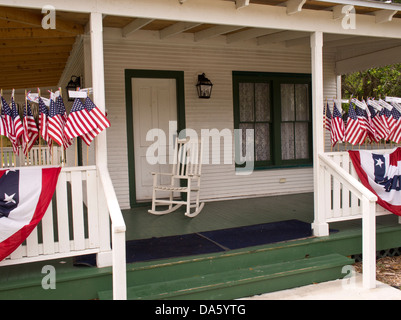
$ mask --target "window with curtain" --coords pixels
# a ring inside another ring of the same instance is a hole
[[[312,161],[311,99],[311,75],[298,74],[257,73],[253,72],[233,72],[233,79],[234,123],[235,129],[242,129],[239,137],[236,142],[236,147],[241,149],[241,155],[245,157],[247,138],[250,143],[246,133],[247,129],[253,129],[253,159],[255,168],[283,167],[305,165],[310,165]],[[242,162],[236,159],[237,164]]]

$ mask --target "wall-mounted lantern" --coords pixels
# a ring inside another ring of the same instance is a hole
[[[81,80],[79,76],[75,76],[73,75],[68,83],[66,87],[68,99],[68,101],[73,101],[74,99],[75,98],[70,98],[69,93],[69,91],[76,91],[78,87],[79,89],[81,86]]]
[[[196,85],[199,98],[206,99],[210,98],[212,90],[213,85],[211,81],[207,78],[205,77],[205,73],[198,75],[198,81]]]

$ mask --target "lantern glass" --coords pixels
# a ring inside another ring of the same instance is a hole
[[[198,95],[199,98],[207,99],[210,98],[212,90],[213,85],[211,81],[207,78],[206,78],[204,72],[202,75],[198,75],[198,81],[196,87],[197,87]]]
[[[80,81],[80,77],[74,76],[72,76],[66,87],[68,99],[69,101],[73,101],[74,99],[69,97],[69,91],[76,91],[81,85]]]

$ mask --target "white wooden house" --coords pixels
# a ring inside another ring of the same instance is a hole
[[[82,77],[82,87],[93,87],[94,102],[107,112],[111,125],[88,150],[82,148],[82,169],[74,168],[73,151],[68,150],[65,179],[81,179],[73,173],[78,170],[89,180],[91,170],[100,181],[98,203],[94,205],[101,216],[105,205],[100,192],[104,192],[115,238],[110,251],[103,230],[96,231],[96,243],[91,248],[83,244],[78,253],[68,249],[68,255],[103,251],[102,246],[107,246],[106,252],[115,252],[115,259],[103,263],[117,268],[115,298],[126,298],[124,247],[124,223],[120,209],[129,209],[150,199],[152,178],[148,172],[164,169],[164,165],[150,166],[145,159],[146,151],[155,140],[145,137],[150,129],[159,128],[165,132],[169,143],[169,135],[185,128],[207,137],[209,160],[203,167],[201,200],[209,201],[314,192],[314,221],[312,225],[315,236],[327,236],[329,222],[363,217],[365,269],[364,280],[367,287],[374,287],[375,217],[375,196],[341,167],[350,168],[346,153],[328,154],[329,142],[323,130],[323,108],[325,99],[341,98],[341,74],[401,62],[401,5],[377,1],[345,0],[312,1],[308,0],[149,0],[36,1],[22,0],[17,2],[0,1],[0,22],[5,22],[1,32],[12,32],[23,41],[35,37],[42,8],[50,4],[56,12],[56,30],[44,30],[50,33],[37,41],[49,42],[48,46],[67,47],[58,31],[69,32],[75,43],[69,43],[68,58],[60,51],[47,54],[43,63],[51,63],[52,55],[57,59],[64,59],[58,69],[24,65],[27,71],[0,80],[3,89],[65,86],[73,75]],[[255,128],[255,160],[251,172],[243,172],[235,153],[234,134],[236,129]],[[335,177],[332,190],[347,190],[362,203],[358,208],[331,207],[331,176]],[[204,73],[213,83],[211,99],[199,99],[196,89],[198,75]],[[17,46],[9,39],[1,48],[1,56],[6,57],[8,50],[17,56]],[[47,82],[42,79],[36,84],[26,80],[30,71],[33,79],[48,71],[53,73]],[[41,45],[32,45],[35,62],[39,65]],[[61,252],[41,255],[41,260],[64,256]],[[34,26],[29,34],[22,35],[24,24]],[[108,229],[103,220],[99,219],[99,227]]]

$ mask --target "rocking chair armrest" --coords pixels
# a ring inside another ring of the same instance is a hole
[[[170,173],[165,173],[155,172],[151,172],[152,175],[164,175],[171,176],[174,174]]]
[[[183,175],[173,175],[173,178],[181,179],[185,179],[189,177],[192,178],[200,178],[201,175],[197,174],[188,174],[187,176]]]

